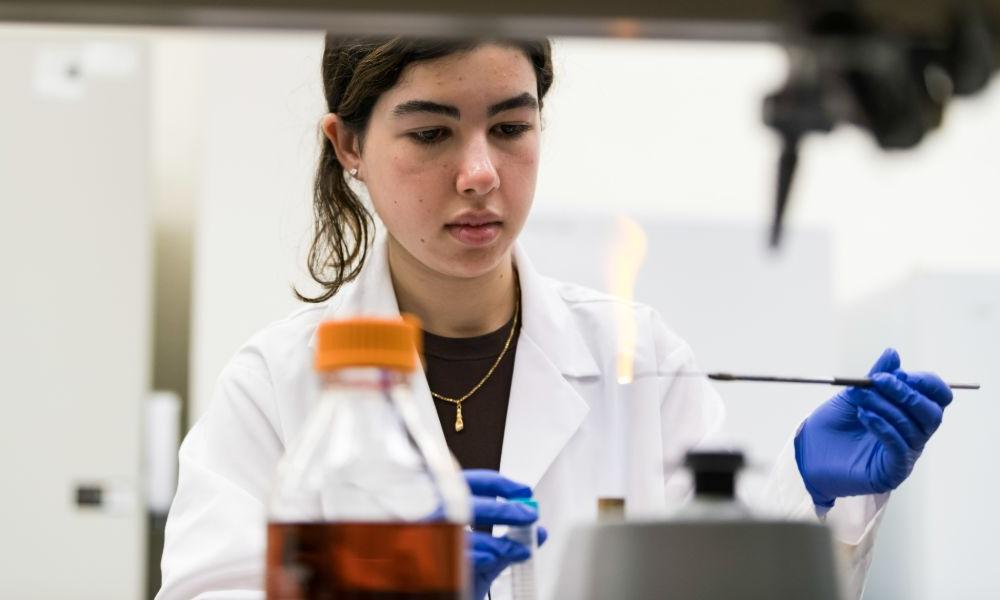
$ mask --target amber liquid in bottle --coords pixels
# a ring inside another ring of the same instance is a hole
[[[450,523],[270,523],[268,527],[266,586],[268,600],[464,600],[464,532],[462,526]]]

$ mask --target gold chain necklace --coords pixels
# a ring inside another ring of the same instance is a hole
[[[500,354],[494,362],[484,377],[468,392],[459,398],[453,398],[447,397],[432,391],[431,392],[433,398],[451,403],[456,405],[456,412],[455,431],[460,433],[464,428],[464,422],[462,414],[462,403],[466,401],[482,387],[491,377],[505,356],[509,348],[518,325],[519,313],[519,297],[515,304],[515,310],[512,325],[503,348]]]

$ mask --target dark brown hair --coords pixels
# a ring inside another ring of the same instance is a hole
[[[474,40],[438,40],[403,38],[384,38],[378,39],[338,36],[327,34],[322,63],[323,83],[328,112],[336,113],[348,129],[359,136],[362,145],[373,108],[380,96],[395,85],[405,67],[413,62],[433,59],[471,50],[485,43],[497,43],[520,49],[527,55],[535,70],[539,105],[552,84],[553,74],[550,41]],[[308,268],[313,279],[322,286],[323,292],[314,297],[305,296],[296,290],[296,297],[307,302],[322,302],[333,296],[342,285],[354,279],[362,269],[374,232],[374,222],[368,209],[349,185],[331,142],[322,135],[322,148],[314,183],[314,236],[308,257]]]

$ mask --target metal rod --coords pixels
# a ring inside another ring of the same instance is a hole
[[[817,384],[837,386],[872,387],[874,382],[868,378],[846,378],[836,377],[818,378],[796,377],[781,377],[757,375],[749,375],[715,372],[703,374],[708,378],[717,381],[739,381],[781,383]],[[977,383],[970,384],[964,383],[946,383],[950,389],[978,390],[982,387]]]

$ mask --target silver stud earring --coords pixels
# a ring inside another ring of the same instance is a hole
[[[358,170],[356,167],[349,170],[349,175],[353,178],[357,178]]]

